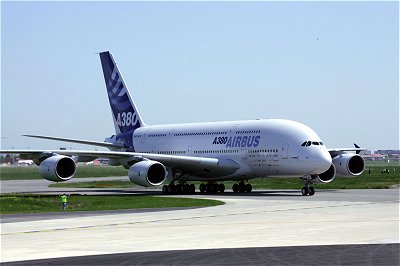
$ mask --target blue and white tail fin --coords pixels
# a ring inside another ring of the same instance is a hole
[[[121,75],[115,62],[110,52],[107,51],[100,53],[100,57],[110,104],[112,111],[115,128],[117,134],[131,132],[140,127],[145,125],[133,101]]]

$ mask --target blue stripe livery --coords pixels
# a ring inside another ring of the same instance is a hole
[[[105,81],[109,100],[113,115],[115,128],[117,135],[124,132],[124,135],[131,135],[134,130],[144,125],[126,86],[124,81],[113,58],[109,51],[100,53],[100,57]]]

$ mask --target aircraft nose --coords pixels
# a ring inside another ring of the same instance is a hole
[[[319,170],[322,172],[324,172],[328,170],[331,166],[332,162],[332,159],[330,153],[325,149],[321,149],[318,155],[319,166]]]

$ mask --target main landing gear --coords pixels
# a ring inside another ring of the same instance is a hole
[[[169,184],[163,186],[162,190],[163,194],[194,194],[196,189],[194,184],[188,184],[185,182],[181,182],[176,184],[174,181]],[[200,183],[199,189],[201,193],[225,193],[225,186],[223,183],[209,182],[207,183]],[[234,193],[250,193],[252,190],[252,185],[249,183],[245,184],[244,180],[239,182],[233,185],[232,189]]]
[[[188,194],[195,193],[195,185],[193,184],[188,184],[185,182],[183,182],[176,184],[173,182],[172,182],[168,185],[164,185],[162,189],[163,194]]]
[[[315,190],[313,186],[312,185],[311,178],[306,177],[304,178],[303,179],[303,180],[305,184],[306,185],[302,188],[301,192],[303,196],[307,196],[307,195],[311,196],[315,194]]]
[[[252,190],[252,185],[249,183],[245,184],[244,181],[240,181],[239,183],[233,185],[232,188],[233,192],[237,193],[240,192],[238,193],[243,193],[248,192],[249,194]]]
[[[199,189],[201,193],[223,193],[225,190],[225,186],[223,183],[217,184],[219,183],[210,182],[206,184],[202,183],[200,184]]]

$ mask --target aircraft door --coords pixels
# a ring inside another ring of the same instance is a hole
[[[143,134],[142,138],[141,139],[141,143],[146,143],[147,138],[150,132],[150,129],[147,129]]]
[[[188,146],[187,149],[187,156],[193,156],[193,151],[192,146]]]
[[[282,149],[281,153],[282,159],[286,159],[288,158],[289,144],[285,143],[282,145]]]

